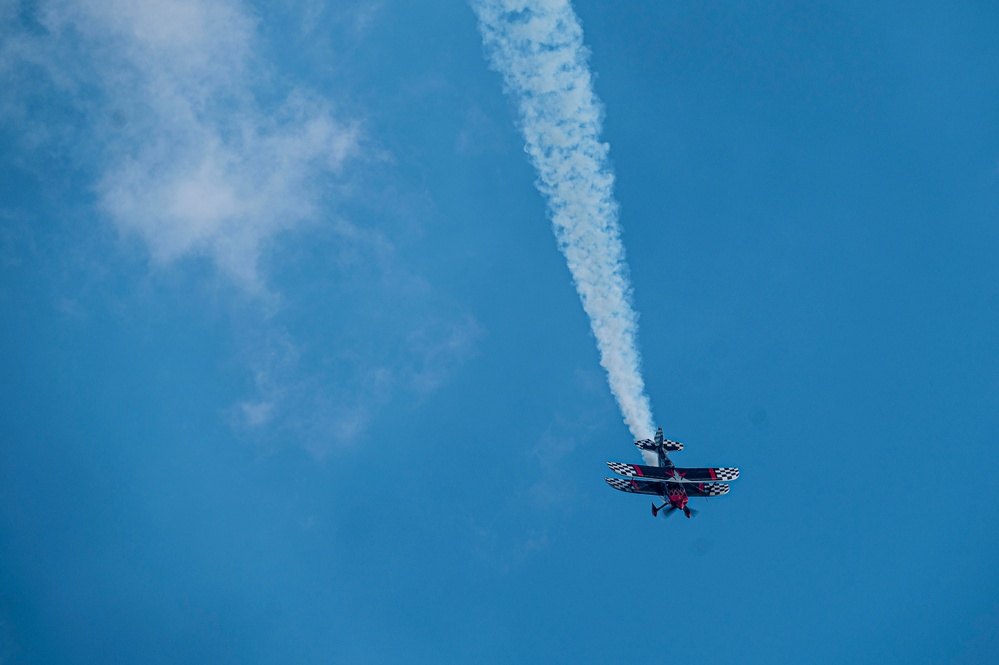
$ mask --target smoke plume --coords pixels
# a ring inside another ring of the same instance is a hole
[[[631,291],[613,191],[614,178],[608,163],[608,145],[600,141],[602,106],[593,91],[581,26],[568,0],[472,0],[491,66],[502,75],[507,90],[519,108],[519,124],[526,142],[525,149],[538,173],[537,186],[546,199],[557,242],[566,259],[584,309],[590,319],[610,388],[633,435],[637,438],[651,437],[653,429],[651,409],[644,388],[637,345],[637,315],[631,305]]]

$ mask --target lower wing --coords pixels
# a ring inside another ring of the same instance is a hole
[[[659,481],[638,480],[630,478],[605,478],[606,482],[613,488],[622,491],[631,493],[664,496],[669,485],[678,485],[691,497],[712,497],[721,496],[729,492],[730,486],[725,483],[670,483]]]

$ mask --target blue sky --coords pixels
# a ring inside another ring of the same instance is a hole
[[[461,2],[91,2],[11,0],[0,4],[0,583],[0,663],[176,662],[603,662],[625,658],[738,662],[991,663],[999,646],[999,511],[993,478],[999,431],[999,131],[999,11],[989,3],[944,4],[575,2],[599,95],[631,278],[645,384],[658,425],[687,446],[677,463],[741,467],[729,496],[700,503],[696,519],[652,520],[646,500],[608,489],[604,461],[639,461],[600,365],[595,341],[552,231],[511,99],[487,59],[473,9]]]

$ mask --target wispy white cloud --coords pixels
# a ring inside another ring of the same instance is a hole
[[[37,29],[13,31],[1,59],[9,78],[16,65],[44,72],[53,86],[71,99],[70,104],[87,115],[80,128],[88,134],[86,157],[98,173],[96,190],[102,210],[122,233],[142,238],[154,262],[162,265],[189,255],[208,256],[221,271],[250,292],[265,292],[258,264],[264,243],[276,234],[315,219],[331,182],[360,151],[360,124],[337,116],[333,104],[303,87],[285,84],[254,55],[258,29],[252,14],[236,0],[159,0],[49,0],[30,18]]]
[[[140,259],[168,269],[147,283],[197,286],[205,260],[249,298],[235,298],[221,307],[232,321],[233,352],[250,377],[243,392],[228,408],[229,421],[250,439],[298,441],[319,457],[358,442],[379,411],[398,398],[421,399],[439,389],[462,363],[474,355],[481,328],[458,308],[435,309],[434,289],[424,278],[407,270],[390,233],[345,217],[341,201],[364,208],[367,169],[391,161],[364,132],[356,109],[349,118],[332,99],[288,78],[262,56],[271,46],[256,13],[240,0],[41,0],[22,4],[0,2],[0,84],[16,94],[0,96],[0,117],[16,129],[23,155],[53,155],[33,162],[39,182],[52,182],[54,163],[88,187],[90,203],[123,238],[130,269],[136,267],[132,247],[142,248]],[[320,27],[327,20],[339,27],[334,32],[358,41],[380,16],[382,3],[363,1],[331,10],[307,0],[295,39],[311,31],[332,40]],[[0,261],[17,261],[17,247],[0,233]],[[218,306],[217,294],[233,294],[212,280],[204,294]],[[76,300],[63,298],[66,313],[81,311]],[[300,257],[316,271],[308,273],[289,257]],[[377,335],[361,329],[365,323],[377,326]],[[386,321],[387,302],[395,309]]]
[[[609,385],[635,438],[650,437],[653,430],[651,408],[644,389],[637,346],[637,315],[631,305],[631,290],[620,231],[607,145],[600,140],[602,107],[594,93],[581,26],[568,0],[471,0],[492,66],[502,74],[507,89],[518,105],[525,148],[539,175],[537,186],[546,198],[558,245],[565,256],[600,351],[601,364],[607,372]]]

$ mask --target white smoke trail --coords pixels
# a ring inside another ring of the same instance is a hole
[[[471,0],[492,66],[502,75],[508,92],[518,104],[525,147],[539,175],[537,186],[547,201],[559,248],[564,255],[598,344],[602,366],[607,370],[609,386],[634,437],[649,438],[653,430],[651,408],[644,390],[636,341],[638,316],[631,306],[631,292],[618,219],[618,208],[613,196],[613,175],[608,164],[608,145],[600,142],[602,106],[593,91],[581,26],[568,0]]]

